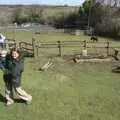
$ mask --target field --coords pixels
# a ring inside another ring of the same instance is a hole
[[[32,104],[28,105],[28,106],[23,103],[20,103],[20,101],[16,101],[15,105],[8,107],[4,106],[4,84],[2,80],[2,71],[0,74],[1,79],[0,84],[1,95],[0,96],[0,114],[1,112],[0,119],[3,120],[120,120],[120,89],[119,85],[120,83],[119,74],[113,73],[111,72],[113,64],[109,63],[89,64],[91,63],[81,64],[75,64],[72,60],[68,60],[61,57],[61,58],[57,57],[53,58],[53,63],[54,63],[52,67],[46,71],[42,72],[38,70],[48,59],[47,57],[40,57],[37,61],[32,58],[26,58],[25,63],[25,69],[24,71],[22,85],[25,90],[33,96]],[[62,40],[78,40],[89,39],[89,37],[83,36],[75,36],[55,34],[41,35],[35,35],[28,33],[23,33],[14,33],[14,35],[10,33],[4,33],[8,37],[13,37],[17,40],[31,41],[31,39],[33,36],[37,39],[43,41],[54,41],[59,39]],[[106,39],[101,38],[102,41],[105,41]],[[118,42],[113,42],[116,44]]]

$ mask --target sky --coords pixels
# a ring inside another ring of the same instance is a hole
[[[0,4],[26,4],[24,5],[29,4],[38,4],[51,5],[66,5],[64,4],[75,6],[75,5],[79,6],[86,0],[0,0]]]

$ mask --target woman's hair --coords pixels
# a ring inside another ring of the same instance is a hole
[[[12,48],[10,51],[10,55],[12,58],[12,53],[15,52],[17,52],[19,55],[19,59],[22,59],[23,58],[22,51],[18,48],[14,47],[16,48]]]

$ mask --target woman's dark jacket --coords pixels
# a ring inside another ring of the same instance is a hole
[[[24,58],[22,57],[18,60],[13,60],[9,54],[6,56],[5,65],[5,70],[4,75],[7,76],[9,76],[9,78],[7,77],[7,81],[10,80],[12,81],[15,86],[15,87],[19,87],[21,83],[21,75],[24,69]]]

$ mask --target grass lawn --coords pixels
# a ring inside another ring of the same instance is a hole
[[[35,34],[31,32],[25,32],[19,31],[21,32],[1,32],[7,37],[5,38],[9,38],[14,39],[18,41],[22,41],[31,42],[32,38],[36,38],[34,39],[39,40],[42,42],[55,41],[65,41],[69,40],[67,41],[77,40],[81,41],[85,40],[89,41],[90,40],[90,36],[78,36],[72,35],[65,33],[67,34],[63,33],[49,33],[47,34],[43,33],[39,34]],[[108,40],[114,42],[115,43],[119,43],[115,41],[115,42],[112,40],[114,39],[99,37],[99,41],[100,41],[104,42]]]
[[[35,34],[31,32],[7,32],[3,34],[8,38],[15,39],[18,41],[24,41],[31,42],[32,38],[36,38],[34,39],[39,40],[42,42],[55,41],[60,41],[58,40],[62,41],[71,40],[69,41],[74,40],[82,40],[82,41],[86,39],[88,40],[90,37],[86,36],[76,36],[68,34],[58,33],[49,33],[47,34],[43,33],[39,34]]]
[[[2,80],[2,72],[0,72],[1,81],[0,82],[0,90],[1,95],[0,100],[1,100],[0,105],[0,120],[120,120],[120,74],[116,74],[111,72],[112,66],[110,63],[92,64],[88,63],[84,64],[76,64],[69,60],[64,59],[56,57],[53,59],[54,63],[52,67],[48,71],[42,72],[38,71],[39,67],[48,59],[43,57],[35,61],[33,58],[26,58],[25,63],[25,68],[22,79],[23,79],[22,84],[23,88],[29,93],[33,96],[32,104],[27,106],[23,103],[16,103],[12,106],[6,107],[2,101],[2,95],[4,95],[4,84]],[[67,39],[72,36],[61,36],[61,38],[65,38]],[[18,35],[22,38],[24,36]],[[77,39],[76,37],[72,39]],[[25,38],[28,40],[28,37]],[[52,38],[52,36],[48,38]],[[48,35],[45,36],[48,37]]]
[[[40,60],[36,62],[32,59],[26,59],[25,64],[25,70],[23,76],[23,88],[33,96],[33,100],[31,105],[27,106],[23,103],[17,103],[12,106],[8,107],[4,106],[3,102],[0,102],[0,114],[1,112],[0,119],[3,120],[59,120],[120,120],[120,88],[119,86],[120,82],[120,78],[119,80],[120,75],[111,72],[111,64],[75,64],[71,61],[67,61],[61,58],[54,58],[54,66],[47,71],[43,72],[38,71],[38,69],[46,60]],[[2,75],[1,77],[0,86],[1,90],[1,94],[4,95],[4,85],[2,79]]]

